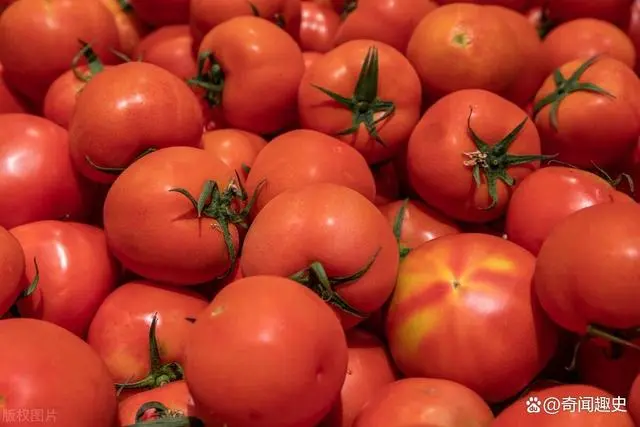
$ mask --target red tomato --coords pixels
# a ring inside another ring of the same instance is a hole
[[[347,375],[342,387],[340,400],[334,405],[332,410],[318,427],[351,427],[356,417],[367,402],[381,389],[386,385],[395,381],[396,376],[393,364],[388,355],[384,344],[372,334],[358,329],[353,329],[347,333],[348,357]]]
[[[159,28],[144,37],[136,46],[132,54],[134,59],[140,58],[145,62],[153,64],[171,72],[182,79],[189,79],[197,76],[197,62],[193,50],[193,41],[188,25],[172,25]]]
[[[380,206],[396,200],[400,198],[400,178],[394,160],[387,162],[372,166],[371,168],[375,182],[376,192],[374,202],[376,206]]]
[[[365,160],[354,148],[339,140],[316,131],[300,129],[285,133],[272,140],[260,153],[255,160],[247,179],[246,187],[249,194],[254,194],[260,188],[255,205],[255,215],[259,212],[275,197],[288,190],[298,190],[315,183],[331,183],[351,188],[373,202],[375,195],[375,183],[371,172]]]
[[[509,201],[511,189],[516,187],[520,181],[538,167],[539,163],[533,159],[540,155],[540,141],[535,127],[525,112],[514,104],[490,92],[472,89],[455,92],[443,98],[430,107],[414,129],[408,144],[407,167],[410,183],[422,200],[452,218],[463,221],[481,223],[497,219],[504,213]],[[504,174],[513,178],[510,186],[506,184],[495,174]],[[517,159],[534,160],[523,164],[518,164]],[[474,142],[472,130],[481,141]],[[480,182],[475,181],[474,176],[476,172]],[[514,139],[510,132],[516,132]]]
[[[553,228],[539,252],[534,279],[534,286],[539,299],[549,316],[558,324],[568,330],[581,335],[587,334],[590,325],[624,329],[637,327],[640,323],[640,315],[636,303],[640,298],[640,290],[635,279],[640,276],[640,205],[629,203],[607,203],[589,207],[574,213]]]
[[[339,394],[346,375],[348,356],[346,342],[342,328],[337,318],[324,302],[309,290],[290,280],[271,276],[256,276],[233,282],[219,292],[207,309],[199,315],[188,338],[186,349],[185,376],[190,392],[207,425],[240,425],[244,427],[314,427],[328,413]]]
[[[629,394],[628,405],[628,410],[631,416],[636,423],[640,423],[640,375],[638,375],[633,382],[631,390]]]
[[[326,52],[332,49],[334,36],[340,24],[340,16],[335,12],[331,6],[322,6],[311,1],[306,0],[300,2],[301,6],[301,19],[299,41],[300,47],[304,51]]]
[[[574,168],[553,166],[540,169],[525,178],[514,192],[507,210],[505,232],[510,240],[537,255],[543,243],[550,233],[554,226],[573,213],[581,209],[597,204],[617,202],[634,202],[631,198],[615,189],[611,184],[598,176],[589,172]]]
[[[68,134],[63,128],[43,118],[24,114],[0,114],[0,194],[0,226],[8,228],[39,220],[68,218],[72,220],[85,219],[90,209],[90,202],[87,192],[88,188],[85,182],[76,174],[69,156]]]
[[[107,297],[99,308],[90,326],[87,341],[102,358],[109,371],[114,382],[121,383],[132,383],[149,378],[151,387],[158,385],[162,372],[151,372],[149,338],[149,330],[154,314],[158,315],[156,335],[161,354],[161,363],[166,364],[173,362],[183,363],[184,358],[184,341],[193,324],[187,318],[195,318],[207,305],[207,300],[202,296],[190,290],[157,285],[147,281],[138,280],[122,284]]]
[[[0,226],[0,277],[2,277],[2,285],[0,288],[0,316],[4,315],[14,303],[24,288],[23,284],[21,280],[25,269],[25,256],[22,248],[17,239],[4,228]]]
[[[470,387],[489,402],[499,402],[516,395],[544,368],[554,354],[558,340],[558,332],[532,296],[531,281],[535,265],[535,258],[519,246],[500,238],[483,234],[465,233],[440,237],[422,245],[410,252],[401,265],[396,285],[387,316],[387,336],[391,352],[397,365],[405,375],[448,379]],[[489,335],[500,336],[499,341],[487,340]]]
[[[104,233],[101,229],[86,224],[58,221],[42,221],[21,225],[10,230],[22,245],[27,261],[25,275],[23,281],[24,288],[34,281],[37,273],[39,278],[35,290],[29,297],[20,299],[17,306],[21,316],[40,319],[56,324],[83,338],[99,306],[116,286],[119,276],[119,267],[112,258],[108,250]],[[37,271],[34,263],[34,258],[37,263]]]
[[[245,238],[240,266],[245,277],[267,274],[288,277],[293,275],[300,276],[299,280],[320,294],[338,313],[345,329],[352,327],[383,305],[390,295],[394,287],[399,260],[395,238],[385,218],[369,200],[353,189],[330,183],[321,183],[282,193],[265,206],[256,217]]]
[[[176,24],[185,24],[189,22],[189,0],[128,0],[136,14],[140,19],[149,24],[157,27],[162,26]]]
[[[48,88],[53,81],[68,69],[78,49],[78,39],[90,42],[97,55],[107,64],[115,63],[117,58],[109,49],[119,49],[119,36],[113,16],[101,2],[81,0],[25,0],[16,2],[5,10],[0,21],[0,61],[4,67],[4,77],[11,87],[38,105],[42,102]]]
[[[493,419],[493,415],[490,409],[481,397],[468,388],[454,382],[440,379],[420,378],[409,378],[397,381],[388,385],[379,391],[365,406],[354,422],[353,427],[404,427],[433,426],[464,427],[468,426],[489,427]]]
[[[203,74],[199,77],[201,84],[218,86],[221,88],[210,92],[206,95],[214,99],[229,126],[260,134],[274,133],[295,124],[296,118],[296,98],[301,77],[304,72],[304,63],[300,49],[293,38],[276,26],[266,20],[251,16],[240,16],[217,26],[206,34],[198,50],[199,55],[206,58]]]
[[[634,349],[624,348],[609,343],[606,347],[595,341],[590,340],[581,343],[577,356],[577,369],[580,376],[581,382],[598,387],[616,396],[627,396],[631,389],[633,381],[640,372],[640,352]],[[640,344],[640,340],[635,342]]]
[[[633,5],[631,14],[631,18],[627,33],[634,45],[636,53],[636,59],[635,70],[637,74],[640,72],[640,0],[636,0]]]
[[[1,63],[0,66],[0,114],[21,113],[26,113],[28,109],[27,105],[21,98],[5,81],[3,74],[3,68]]]
[[[305,70],[308,70],[317,60],[323,56],[323,54],[316,52],[312,52],[306,51],[308,52],[303,52],[303,57],[305,68]]]
[[[504,7],[516,10],[523,12],[533,5],[537,0],[461,0],[436,0],[438,3],[443,4],[457,3],[461,2],[466,3],[472,3],[484,5],[495,5]]]
[[[67,427],[112,427],[116,419],[117,408],[114,387],[108,372],[99,358],[85,342],[62,328],[48,322],[32,319],[0,319],[0,340],[8,344],[0,354],[0,393],[3,413],[2,422],[5,426],[26,427],[38,424],[49,426],[59,425]],[[28,416],[24,418],[25,409]]]
[[[552,22],[565,22],[574,20],[580,18],[594,18],[611,22],[624,29],[628,23],[630,15],[629,12],[634,0],[603,0],[593,1],[573,0],[554,0],[549,2],[547,6],[549,18]]]
[[[167,409],[170,414],[159,414],[158,411],[152,409],[146,412],[143,421],[148,421],[160,418],[164,418],[163,415],[169,418],[178,418],[190,416],[196,416],[196,411],[194,407],[193,402],[186,384],[184,381],[176,381],[160,387],[138,393],[123,400],[119,403],[118,412],[118,426],[124,427],[136,424],[136,413],[143,405],[152,402],[162,403]]]
[[[141,39],[147,32],[146,25],[140,21],[137,13],[135,13],[127,0],[101,0],[103,4],[107,7],[114,17],[119,37],[120,52],[130,56]]]
[[[200,147],[209,152],[217,157],[230,168],[238,173],[242,179],[246,179],[248,174],[248,169],[250,169],[259,153],[267,146],[267,142],[262,137],[245,131],[234,129],[220,129],[207,132],[202,136]]]

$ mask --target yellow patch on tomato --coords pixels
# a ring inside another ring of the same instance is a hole
[[[412,315],[397,326],[395,333],[399,339],[395,340],[403,343],[401,351],[405,357],[410,357],[418,352],[422,341],[426,335],[432,331],[437,326],[438,322],[441,318],[437,310],[430,310],[424,309]]]
[[[514,263],[511,260],[504,258],[494,256],[485,258],[477,267],[478,268],[486,269],[495,272],[508,272],[512,271],[515,267]]]

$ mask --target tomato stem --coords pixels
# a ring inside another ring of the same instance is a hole
[[[595,169],[601,177],[607,181],[613,188],[616,188],[622,183],[623,179],[626,181],[630,191],[633,195],[635,192],[635,186],[633,178],[627,173],[620,173],[617,178],[613,178],[602,168],[592,161],[591,162]]]
[[[107,167],[98,165],[92,161],[92,160],[87,154],[85,157],[86,162],[93,168],[104,173],[112,175],[118,175],[124,171],[125,169],[136,161],[145,156],[158,150],[154,146],[146,149],[136,156],[127,166],[121,167]]]
[[[128,0],[117,0],[119,6],[122,12],[126,13],[130,13],[133,12],[133,8],[131,4],[130,4]]]
[[[92,49],[90,44],[82,40],[78,40],[81,46],[81,48],[75,56],[73,57],[71,67],[73,73],[77,80],[84,82],[88,82],[97,74],[104,70],[104,66],[93,49]],[[85,59],[87,64],[88,72],[84,73],[80,71],[79,64],[81,59]]]
[[[640,345],[634,343],[628,340],[617,335],[616,332],[600,326],[594,325],[589,325],[587,328],[587,336],[601,338],[611,343],[614,343],[624,347],[640,351]]]
[[[135,416],[135,424],[124,427],[152,426],[175,427],[204,427],[203,421],[198,418],[192,416],[188,416],[178,411],[171,411],[167,406],[160,402],[154,401],[144,403],[138,409]]]
[[[224,86],[224,73],[220,64],[217,62],[215,57],[211,51],[206,51],[198,54],[197,69],[197,76],[187,80],[188,85],[199,87],[205,90],[204,98],[211,107],[219,105],[222,99],[222,93]]]
[[[393,228],[393,232],[399,247],[400,258],[403,259],[408,255],[411,249],[405,246],[401,242],[401,233],[406,211],[409,201],[407,197],[403,202],[399,210],[394,219]]]
[[[341,14],[341,19],[344,20],[354,11],[357,9],[358,4],[357,0],[347,0],[345,3],[344,8]]]
[[[541,10],[541,14],[540,19],[536,26],[537,33],[540,39],[544,39],[556,26],[556,23],[552,21],[549,17],[548,6],[543,6]]]

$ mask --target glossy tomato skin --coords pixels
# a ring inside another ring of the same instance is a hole
[[[0,66],[0,114],[23,113],[27,113],[29,108],[20,95],[8,85],[7,84],[3,76],[3,68],[1,63]]]
[[[484,209],[491,203],[485,180],[477,187],[470,168],[464,164],[464,153],[472,152],[477,150],[468,133],[468,120],[471,113],[470,125],[478,136],[488,144],[493,145],[500,141],[525,119],[528,115],[514,104],[488,91],[471,89],[455,92],[443,98],[429,108],[414,129],[408,144],[407,167],[410,184],[423,201],[456,220],[481,223],[497,219],[505,212],[511,191],[502,181],[497,182],[497,204],[491,209]],[[527,120],[526,124],[509,149],[509,153],[516,155],[540,155],[540,141],[537,130],[531,121]],[[527,164],[508,168],[508,172],[515,180],[516,185],[540,165],[537,161]]]
[[[24,289],[35,280],[34,258],[38,266],[39,276],[38,284],[35,290],[29,297],[20,299],[17,304],[21,316],[41,319],[58,325],[83,338],[98,308],[118,283],[120,268],[108,251],[106,240],[103,230],[96,227],[80,223],[57,221],[38,221],[13,228],[9,231],[17,238],[23,248],[27,261],[23,283]]]
[[[303,51],[327,52],[332,49],[334,36],[341,22],[340,16],[334,11],[332,7],[320,5],[311,1],[305,0],[300,2],[301,8],[301,17],[299,41],[300,46]]]
[[[202,410],[205,423],[212,426],[237,425],[248,427],[314,427],[325,416],[338,396],[346,374],[348,359],[346,339],[340,323],[330,308],[311,291],[288,279],[270,276],[256,276],[235,281],[220,291],[211,303],[198,317],[188,338],[186,349],[185,376],[190,391],[198,408]],[[283,372],[287,372],[286,378],[281,377]],[[294,348],[295,357],[291,357]]]
[[[384,217],[370,201],[353,189],[330,183],[320,183],[282,193],[265,206],[256,217],[245,238],[240,266],[245,277],[267,274],[288,277],[309,267],[312,262],[320,262],[329,277],[341,277],[353,275],[366,267],[377,254],[368,271],[356,281],[338,286],[336,291],[354,309],[369,314],[380,308],[389,297],[394,287],[398,264],[397,246],[393,233]],[[351,328],[363,320],[336,308],[345,329]],[[339,237],[348,235],[349,239]]]
[[[255,204],[255,214],[259,213],[270,201],[280,194],[288,190],[299,190],[309,185],[319,183],[331,183],[351,188],[373,202],[375,195],[375,183],[371,172],[364,158],[352,147],[337,139],[316,131],[301,129],[288,132],[273,139],[257,156],[247,179],[246,187],[249,194],[253,194],[262,185]]]
[[[342,386],[340,399],[333,407],[330,413],[318,427],[351,427],[355,419],[363,407],[380,389],[396,380],[396,372],[392,362],[382,341],[368,332],[356,328],[347,332],[348,359],[347,375]]]
[[[148,31],[147,26],[139,19],[138,14],[134,12],[132,8],[123,7],[123,3],[119,0],[100,0],[113,15],[119,36],[119,51],[124,54],[131,56],[136,46]]]
[[[69,150],[68,135],[66,130],[46,119],[26,114],[5,114],[0,116],[0,186],[0,192],[3,196],[0,202],[0,226],[8,228],[39,220],[68,218],[74,220],[85,219],[91,207],[88,184],[75,172],[68,154]]]
[[[207,305],[207,300],[202,296],[190,290],[159,285],[145,280],[137,280],[123,284],[107,297],[99,308],[90,326],[87,341],[96,352],[100,355],[108,369],[114,382],[122,383],[142,380],[150,371],[148,331],[155,313],[158,318],[156,334],[163,363],[184,362],[184,340],[193,325],[186,318],[195,318]]]
[[[629,12],[634,0],[600,0],[596,2],[583,2],[580,0],[554,0],[548,4],[548,11],[549,19],[553,22],[566,22],[582,18],[594,18],[611,22],[624,29],[628,23],[630,15]]]
[[[109,49],[119,49],[119,36],[113,17],[100,1],[70,0],[27,0],[14,3],[3,12],[0,22],[0,60],[4,68],[4,77],[11,87],[28,98],[37,105],[41,104],[50,84],[68,69],[79,48],[78,39],[90,41],[93,49],[105,64],[114,63],[118,59]]]
[[[628,410],[631,416],[637,424],[640,422],[640,375],[638,375],[633,382],[632,387],[629,394],[628,403]]]
[[[506,217],[505,231],[509,239],[537,256],[544,241],[549,235],[554,226],[573,213],[579,210],[596,204],[622,202],[634,202],[631,198],[617,190],[609,183],[595,174],[575,168],[559,166],[549,166],[538,170],[526,177],[514,192],[508,207]]]
[[[0,316],[4,315],[14,303],[24,288],[21,280],[25,267],[25,258],[24,253],[19,241],[8,231],[4,228],[0,227],[0,275],[3,281],[0,290]]]
[[[17,414],[26,409],[31,413],[40,408],[44,413],[41,425],[49,426],[62,425],[69,427],[112,427],[116,419],[117,408],[114,387],[108,372],[100,359],[85,342],[62,328],[48,322],[34,319],[8,319],[0,321],[0,340],[12,344],[4,349],[0,357],[3,371],[0,377],[0,393],[3,398],[3,408],[5,425],[20,427],[27,427],[34,424],[30,417],[26,420],[16,417],[14,421],[6,421],[11,414]]]
[[[606,327],[628,329],[640,324],[640,316],[635,303],[640,297],[635,279],[640,273],[640,206],[633,203],[608,203],[588,207],[572,214],[554,228],[543,244],[538,255],[533,286],[544,309],[556,323],[568,330],[581,335],[585,334],[589,325],[594,324]]]
[[[187,147],[171,147],[151,153],[137,161],[120,175],[109,190],[104,205],[104,227],[110,248],[115,257],[129,270],[146,278],[177,285],[196,285],[219,277],[229,269],[229,255],[216,220],[209,218],[197,218],[195,209],[187,197],[176,192],[169,192],[173,188],[184,188],[197,199],[207,181],[214,180],[223,191],[235,176],[233,171],[216,157],[199,148]],[[236,225],[228,224],[234,248],[239,248],[239,235]]]
[[[620,348],[617,355],[610,344],[604,346],[596,341],[590,340],[581,344],[577,356],[577,369],[581,382],[598,387],[616,396],[628,396],[635,378],[640,372],[640,352],[626,348]],[[635,343],[640,343],[637,339]]]
[[[118,406],[118,426],[122,427],[136,424],[136,413],[141,406],[148,402],[158,402],[163,404],[171,411],[179,412],[187,416],[197,416],[194,405],[185,381],[175,381],[160,387],[138,393],[128,397],[120,402]]]
[[[423,17],[439,6],[431,0],[416,2],[412,0],[402,0],[390,2],[382,2],[374,0],[362,0],[357,3],[357,7],[347,15],[337,31],[333,44],[337,46],[351,40],[375,40],[389,45],[401,52],[405,52],[413,31]]]
[[[489,427],[493,419],[492,411],[483,400],[476,393],[464,386],[449,380],[425,378],[406,378],[389,384],[379,391],[365,406],[354,422],[353,427],[397,427],[426,425],[456,427],[474,426],[483,427]]]
[[[379,99],[392,102],[395,106],[394,114],[377,125],[376,129],[384,145],[371,136],[363,124],[355,133],[335,137],[354,146],[371,165],[389,159],[398,152],[401,144],[405,143],[420,115],[421,95],[420,82],[417,74],[407,59],[397,50],[386,44],[371,40],[357,40],[344,43],[318,59],[302,78],[298,95],[298,104],[301,126],[334,136],[353,125],[353,111],[333,101],[313,85],[319,86],[348,98],[352,98],[363,62],[370,47],[378,48],[379,72],[377,94]]]
[[[112,67],[94,76],[77,98],[76,110],[69,130],[71,155],[77,169],[88,178],[101,183],[113,182],[116,176],[98,170],[88,162],[87,157],[95,164],[101,167],[125,167],[146,150],[153,147],[157,149],[174,146],[197,146],[202,133],[203,117],[198,99],[186,84],[173,74],[155,65],[139,62],[131,62]]]
[[[498,237],[483,234],[465,233],[441,237],[424,244],[410,252],[401,265],[398,281],[388,310],[386,327],[390,350],[397,365],[405,375],[413,377],[443,378],[458,382],[471,388],[489,402],[499,402],[517,394],[544,368],[554,354],[558,339],[557,329],[549,320],[533,296],[531,282],[536,260],[531,254],[514,244]],[[487,341],[488,334],[500,336],[500,341]]]
[[[213,154],[234,171],[244,180],[246,180],[248,173],[245,168],[251,168],[258,155],[267,145],[266,140],[258,135],[248,132],[236,129],[220,129],[206,132],[202,136],[200,147],[205,150]]]
[[[303,53],[303,58],[305,67],[305,71],[309,69],[317,60],[323,56],[324,55],[318,52],[306,51],[304,52]]]
[[[534,4],[537,0],[463,0],[464,3],[472,3],[486,5],[494,5],[503,7],[515,10],[522,12],[526,10]],[[457,3],[460,1],[452,0],[437,0],[438,3],[442,5],[453,3]]]
[[[137,16],[148,24],[157,27],[168,25],[181,24],[186,24],[189,20],[189,0],[129,0]]]
[[[171,72],[182,79],[189,79],[197,76],[197,65],[195,56],[193,50],[193,41],[188,25],[170,25],[158,28],[147,35],[137,44],[133,52],[133,58],[140,58],[145,62],[153,64]]]

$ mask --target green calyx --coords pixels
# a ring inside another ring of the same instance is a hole
[[[203,421],[196,417],[186,415],[179,411],[170,410],[167,406],[160,402],[154,401],[149,401],[140,406],[135,415],[135,424],[129,425],[124,427],[149,427],[153,426],[162,427],[204,427],[205,425]]]
[[[599,56],[593,56],[580,65],[569,78],[565,78],[559,69],[554,70],[553,75],[556,88],[553,92],[546,96],[535,104],[533,110],[535,118],[545,106],[550,105],[549,116],[549,120],[552,127],[556,132],[558,129],[558,110],[561,103],[566,97],[573,93],[581,91],[594,93],[614,98],[616,97],[604,89],[590,82],[581,82],[580,79],[585,72],[599,59]]]
[[[632,341],[640,338],[640,326],[622,330],[618,330],[604,327],[600,325],[592,325],[587,326],[586,335],[587,337],[603,339],[612,345],[620,348],[612,348],[613,351],[619,351],[625,348],[640,351],[640,346]]]
[[[556,23],[549,19],[548,7],[542,7],[540,19],[536,26],[537,33],[540,39],[544,39],[556,26]]]
[[[398,243],[400,258],[403,259],[408,255],[411,249],[401,244],[401,238],[402,228],[404,220],[405,214],[409,201],[409,199],[405,199],[400,207],[400,208],[394,219],[393,228],[393,232],[397,242]]]
[[[36,259],[34,256],[33,260],[35,271],[34,277],[29,286],[20,293],[17,299],[10,308],[9,311],[14,317],[21,317],[17,304],[18,300],[24,299],[32,295],[35,291],[39,283],[40,278],[40,274],[38,264]]]
[[[197,67],[197,76],[187,80],[188,84],[204,90],[204,98],[211,107],[219,105],[222,100],[222,93],[224,86],[224,73],[221,66],[217,61],[215,57],[211,51],[206,51],[198,54]]]
[[[122,12],[127,13],[131,13],[133,12],[133,8],[131,4],[130,4],[128,0],[117,0],[118,2],[118,4]]]
[[[85,157],[85,161],[93,168],[101,172],[111,175],[118,175],[123,172],[126,168],[141,158],[153,152],[157,151],[157,148],[151,147],[146,149],[135,157],[128,165],[120,167],[107,167],[98,165],[92,161],[92,160],[87,154]]]
[[[347,18],[351,13],[357,9],[358,4],[357,0],[346,0],[345,3],[344,8],[341,14],[341,19],[343,20]]]
[[[314,262],[308,267],[292,275],[289,278],[307,287],[313,291],[329,304],[336,307],[346,313],[355,317],[361,318],[365,318],[369,315],[360,311],[351,306],[339,295],[335,289],[338,286],[355,282],[365,275],[369,270],[373,264],[380,250],[378,250],[371,258],[364,267],[352,275],[337,277],[329,277],[326,272],[323,265],[319,262]]]
[[[386,145],[379,135],[376,126],[389,117],[395,112],[395,107],[394,102],[378,99],[379,65],[378,51],[376,47],[370,47],[366,55],[351,99],[314,84],[313,86],[344,107],[352,111],[352,126],[336,134],[339,136],[356,133],[362,123],[371,137],[384,146]],[[375,118],[377,113],[382,113],[379,117]]]
[[[97,74],[104,70],[104,66],[93,49],[92,49],[90,44],[82,40],[78,40],[81,46],[81,48],[72,60],[71,68],[76,79],[83,82],[88,82]],[[86,62],[88,70],[89,71],[85,72],[80,71],[79,66],[80,62],[83,58]]]
[[[189,199],[197,213],[197,218],[210,218],[218,222],[214,227],[222,233],[229,257],[229,268],[217,280],[225,279],[233,270],[238,257],[238,248],[235,248],[229,228],[230,224],[246,229],[248,228],[247,218],[263,185],[264,181],[259,184],[250,199],[239,178],[236,173],[236,178],[232,179],[225,189],[221,190],[215,181],[209,180],[204,183],[203,188],[197,200],[186,190],[182,188],[171,188],[169,192],[178,192]],[[241,204],[246,204],[241,210],[237,208]]]
[[[285,28],[286,24],[286,23],[285,19],[283,15],[279,13],[275,13],[272,19],[272,20],[277,26],[281,28]],[[249,5],[251,9],[253,16],[257,17],[261,17],[261,15],[259,10],[255,4],[249,1]]]
[[[476,186],[480,186],[482,181],[480,175],[484,175],[487,185],[488,191],[491,201],[490,205],[482,210],[490,210],[498,204],[497,186],[498,179],[511,187],[515,185],[515,180],[508,172],[509,167],[520,165],[543,160],[552,159],[556,155],[513,155],[508,152],[509,148],[517,138],[529,119],[526,117],[508,134],[504,138],[494,145],[489,145],[478,136],[471,126],[472,109],[470,112],[467,122],[467,130],[470,138],[478,150],[463,154],[469,158],[462,163],[467,167],[472,167],[472,175]]]
[[[176,362],[172,362],[162,365],[156,334],[157,318],[157,312],[153,316],[149,331],[150,371],[146,377],[141,380],[131,383],[115,383],[119,393],[125,389],[135,389],[139,390],[156,388],[167,384],[171,382],[183,379],[183,368]]]

